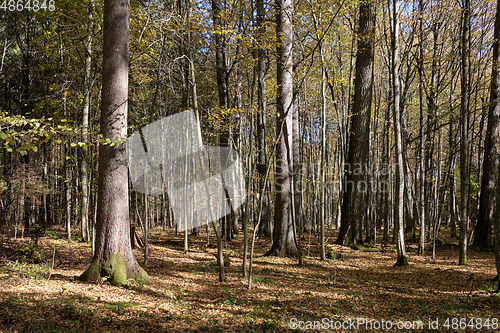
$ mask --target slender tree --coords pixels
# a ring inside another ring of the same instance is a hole
[[[109,139],[112,144],[100,144],[99,149],[99,167],[96,236],[96,246],[93,260],[88,268],[79,278],[85,281],[93,281],[107,276],[112,284],[123,285],[131,278],[148,280],[148,275],[138,264],[132,252],[130,238],[129,202],[128,189],[128,169],[125,142],[127,134],[127,122],[129,51],[129,0],[106,0],[104,4],[102,95],[101,108],[101,134],[105,140]]]
[[[460,185],[461,199],[460,215],[461,221],[460,226],[459,265],[467,265],[467,255],[469,220],[468,211],[469,183],[470,171],[468,167],[468,160],[469,142],[468,138],[469,122],[469,80],[468,73],[469,37],[470,15],[470,0],[464,0],[463,5],[461,37],[461,102],[460,123],[461,129],[460,152],[460,169],[461,187]]]
[[[419,255],[424,253],[425,243],[425,213],[426,209],[425,196],[426,193],[425,188],[426,181],[425,180],[426,173],[425,164],[425,131],[424,94],[423,95],[424,85],[424,52],[423,48],[424,40],[423,26],[424,12],[424,0],[419,0],[419,11],[418,9],[419,17],[419,37],[418,60],[419,84],[419,122],[420,126],[419,131],[420,138],[419,161],[420,176],[419,197],[419,210],[420,234],[418,251]]]
[[[89,119],[91,100],[91,83],[92,51],[92,40],[94,20],[93,18],[94,12],[94,4],[93,0],[89,0],[89,7],[88,24],[87,31],[88,33],[86,41],[85,50],[86,55],[85,60],[84,100],[84,105],[82,119],[82,123],[83,141],[85,144],[82,149],[82,154],[80,167],[81,177],[81,230],[83,240],[87,242],[90,241],[90,231],[88,215],[89,201],[88,172],[88,148],[87,150],[88,136]]]
[[[392,21],[391,46],[392,60],[391,64],[392,78],[393,100],[392,109],[394,126],[396,171],[395,178],[395,207],[394,205],[395,228],[397,228],[397,259],[396,266],[404,266],[408,264],[406,254],[404,236],[404,200],[405,186],[403,156],[403,149],[401,124],[400,93],[399,68],[399,18],[398,20],[399,11],[398,0],[392,0]]]
[[[258,162],[256,167],[259,178],[258,186],[260,195],[264,196],[262,203],[262,212],[259,227],[259,236],[271,237],[270,226],[269,207],[267,203],[268,194],[263,191],[265,185],[264,181],[267,165],[266,129],[266,115],[267,111],[266,94],[266,81],[267,63],[266,65],[267,52],[264,46],[266,29],[265,25],[266,19],[265,15],[264,0],[256,0],[256,6],[257,16],[256,20],[257,28],[257,41],[258,45],[257,52],[257,62],[256,66],[258,107],[257,120],[257,134]]]

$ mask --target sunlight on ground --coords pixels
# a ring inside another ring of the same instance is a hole
[[[190,238],[190,254],[183,254],[182,234],[164,233],[157,230],[152,236],[153,242],[147,270],[152,278],[150,286],[132,283],[126,288],[117,288],[106,283],[98,284],[82,283],[74,280],[90,262],[90,247],[86,244],[62,240],[42,239],[42,252],[47,257],[43,263],[29,264],[4,260],[0,261],[0,328],[6,332],[15,330],[48,331],[53,329],[96,332],[113,331],[147,332],[158,331],[289,331],[292,317],[302,321],[320,321],[324,318],[334,321],[362,318],[377,320],[407,321],[420,320],[426,322],[438,318],[444,322],[447,318],[500,318],[500,297],[491,293],[495,285],[491,280],[495,275],[492,253],[469,252],[469,267],[456,266],[457,247],[442,245],[438,248],[438,260],[432,261],[429,255],[420,256],[410,247],[410,266],[403,268],[392,267],[396,259],[391,248],[381,246],[359,250],[334,245],[330,246],[342,259],[322,261],[314,257],[304,257],[304,266],[298,266],[297,260],[287,258],[259,257],[268,247],[267,242],[259,239],[254,263],[253,289],[248,292],[247,281],[242,279],[241,272],[242,234],[225,249],[231,259],[231,264],[227,271],[227,283],[219,283],[213,239],[206,247],[206,234]],[[315,238],[309,254],[316,255],[317,246]],[[136,256],[142,264],[143,253],[137,250]],[[52,258],[54,245],[56,249],[55,261],[52,269]]]

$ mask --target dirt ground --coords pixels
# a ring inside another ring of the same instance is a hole
[[[283,332],[308,329],[328,331],[500,331],[500,295],[493,293],[497,284],[491,280],[496,274],[493,254],[469,250],[469,266],[458,266],[458,246],[450,239],[438,246],[436,260],[432,260],[430,250],[423,256],[416,254],[416,244],[408,244],[410,266],[395,268],[396,254],[393,246],[362,247],[356,250],[348,247],[329,245],[330,259],[323,261],[318,260],[317,237],[305,235],[302,241],[303,265],[299,266],[296,259],[261,256],[269,247],[269,241],[257,239],[251,291],[242,275],[243,237],[241,233],[224,249],[230,258],[230,265],[226,270],[227,283],[219,283],[215,241],[211,237],[209,245],[204,230],[197,236],[189,237],[190,253],[183,253],[183,235],[157,229],[153,231],[147,270],[151,277],[151,284],[143,285],[132,282],[126,287],[115,287],[106,282],[95,284],[83,283],[75,280],[86,268],[92,258],[89,244],[59,238],[55,232],[39,240],[40,248],[34,246],[31,240],[11,240],[4,236],[0,240],[0,332]],[[136,258],[143,264],[143,250],[135,250]],[[330,233],[326,242],[332,244],[335,236]]]

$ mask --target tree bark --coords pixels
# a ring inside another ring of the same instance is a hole
[[[420,161],[419,165],[420,171],[419,202],[419,210],[420,232],[418,252],[420,254],[424,254],[425,240],[425,213],[426,209],[425,194],[425,178],[426,174],[425,163],[425,133],[424,128],[425,124],[424,103],[423,91],[424,89],[424,79],[423,75],[424,67],[424,55],[423,50],[424,38],[423,29],[424,7],[424,0],[419,0],[419,57],[418,61],[419,81],[419,109],[420,127],[419,131],[420,139],[420,146],[419,155]]]
[[[296,239],[296,222],[295,218],[293,184],[294,184],[292,143],[293,137],[293,115],[294,111],[293,96],[293,33],[292,20],[293,4],[292,0],[276,0],[276,36],[278,41],[277,48],[277,81],[278,91],[276,111],[277,115],[277,132],[279,136],[276,149],[276,174],[275,179],[276,189],[275,212],[275,224],[273,236],[273,245],[266,255],[291,256],[298,256],[299,252]]]
[[[497,6],[495,24],[493,50],[493,56],[492,75],[490,98],[490,112],[497,116],[500,112],[500,77],[499,73],[500,59],[499,45],[500,41],[500,0],[497,2]],[[497,277],[500,277],[500,161],[500,154],[495,150],[495,155],[489,157],[492,159],[496,159],[497,163],[496,167],[497,171],[496,186],[496,192],[495,196],[496,204],[492,207],[495,207],[494,212],[495,247],[494,249],[497,274]],[[498,139],[499,124],[497,122],[496,131],[496,138]],[[500,291],[500,278],[498,279],[497,293]],[[491,133],[493,138],[495,133]]]
[[[500,233],[500,205],[497,204],[495,207],[495,221],[494,225],[495,229],[495,246],[494,250],[495,256],[495,260],[498,280],[497,293],[500,292]],[[500,186],[497,185],[500,184],[500,161],[497,164],[497,176],[496,197],[495,199],[497,203],[500,202]],[[500,105],[500,102],[497,98],[496,103],[498,105]],[[497,4],[497,7],[500,7],[500,0]],[[500,154],[497,154],[497,159],[500,159]],[[497,89],[499,86],[497,84]],[[498,22],[498,15],[497,20]]]
[[[397,229],[397,261],[395,266],[405,266],[408,264],[406,255],[404,235],[404,200],[405,188],[402,135],[401,128],[400,96],[399,67],[399,50],[398,46],[399,40],[399,22],[398,18],[399,12],[398,0],[392,0],[392,33],[391,44],[392,60],[391,64],[392,76],[393,100],[392,109],[394,125],[396,168],[395,181],[395,203],[394,207],[395,225]]]
[[[104,30],[101,117],[100,121],[101,131],[104,140],[109,139],[112,144],[99,144],[99,172],[95,251],[92,263],[79,279],[85,281],[98,281],[106,276],[113,285],[125,285],[130,278],[148,281],[148,274],[138,265],[131,248],[128,191],[128,169],[125,142],[127,134],[128,72],[129,66],[129,0],[106,0],[104,4]]]
[[[484,154],[483,161],[483,174],[481,184],[478,218],[475,230],[475,234],[474,245],[484,249],[491,248],[491,228],[493,224],[494,204],[495,173],[497,161],[497,155],[500,121],[500,104],[498,100],[500,98],[499,87],[500,86],[499,79],[498,66],[500,62],[499,51],[500,27],[500,6],[497,6],[493,43],[493,60],[491,76],[491,82],[490,101],[488,113],[488,121],[486,133]]]
[[[220,0],[212,0],[212,16],[215,32],[214,36],[215,42],[216,68],[216,72],[219,106],[222,113],[221,128],[221,132],[219,138],[219,145],[222,147],[230,147],[230,125],[229,116],[226,112],[226,109],[229,108],[230,104],[228,80],[228,72],[225,48],[225,36],[222,30],[223,26],[223,14]],[[226,241],[230,241],[234,238],[233,233],[233,229],[232,216],[234,212],[221,218],[222,224],[222,234]]]
[[[268,194],[263,191],[265,186],[264,182],[267,165],[266,128],[267,107],[266,96],[266,83],[265,78],[267,71],[267,63],[266,65],[267,51],[263,47],[266,30],[265,25],[266,20],[265,15],[264,0],[256,0],[256,7],[257,15],[256,19],[257,29],[257,41],[258,45],[257,52],[257,97],[258,101],[257,124],[257,135],[258,157],[258,162],[256,167],[258,174],[259,180],[258,184],[259,188],[259,195],[264,196],[263,201],[261,218],[258,232],[258,236],[271,237],[270,224],[269,207],[267,204],[267,198]]]
[[[325,200],[326,164],[325,166],[326,154],[326,126],[327,128],[326,119],[326,72],[324,55],[324,51],[322,45],[320,45],[321,65],[321,70],[322,74],[321,81],[321,141],[320,164],[319,196],[320,222],[320,256],[321,260],[326,260],[325,243],[325,218],[326,220]]]
[[[460,227],[459,256],[459,265],[467,265],[468,228],[469,224],[468,208],[469,188],[468,148],[468,132],[469,128],[468,124],[469,100],[468,56],[469,54],[469,40],[470,8],[470,0],[465,0],[464,3],[462,18],[461,45],[461,102],[460,123],[461,129],[460,152],[460,176],[461,180],[460,193],[461,200],[460,211],[460,218],[461,216]]]
[[[94,4],[93,0],[89,0],[89,12],[87,34],[88,32],[85,48],[86,52],[85,63],[84,99],[84,105],[82,119],[82,129],[84,146],[82,148],[82,152],[80,168],[81,178],[81,187],[82,191],[81,198],[81,231],[83,240],[86,242],[90,241],[89,215],[88,210],[89,205],[88,168],[87,160],[88,156],[88,151],[86,145],[88,142],[88,135],[89,117],[91,101],[91,83],[92,45],[93,23]]]
[[[354,83],[354,92],[347,158],[344,168],[345,174],[343,201],[341,212],[341,227],[337,241],[338,244],[343,244],[349,228],[351,229],[351,236],[353,245],[362,243],[361,227],[366,216],[365,200],[368,189],[368,177],[367,170],[369,159],[370,127],[373,75],[376,9],[374,0],[362,0],[360,4],[359,13],[358,46],[356,58],[356,73]]]

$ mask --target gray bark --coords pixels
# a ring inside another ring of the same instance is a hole
[[[88,137],[89,117],[91,101],[91,84],[92,46],[93,23],[94,4],[93,0],[89,0],[89,12],[87,33],[88,33],[85,47],[86,51],[85,66],[84,97],[84,105],[82,119],[82,125],[83,141],[85,145],[82,149],[82,154],[80,167],[82,196],[81,197],[81,228],[83,241],[90,242],[89,213],[88,209],[89,205],[89,200],[88,169],[88,165],[87,163],[88,153],[86,145],[88,142]]]
[[[102,91],[100,131],[104,139],[109,139],[115,145],[103,144],[99,145],[99,172],[95,250],[93,261],[85,272],[80,276],[80,280],[91,281],[97,280],[102,277],[109,277],[111,284],[124,285],[128,279],[133,278],[148,280],[147,274],[138,264],[131,250],[128,187],[128,169],[125,142],[127,135],[128,73],[129,65],[129,2],[122,0],[106,0],[104,4],[103,53]]]
[[[275,224],[273,236],[273,245],[266,255],[291,256],[297,256],[299,253],[296,238],[296,222],[294,218],[294,197],[293,186],[294,182],[293,167],[293,115],[294,111],[293,98],[293,30],[292,22],[293,4],[292,0],[276,0],[276,34],[279,41],[277,48],[277,81],[278,91],[276,111],[277,115],[277,132],[279,136],[276,148],[276,173],[275,182],[276,188],[275,211]]]
[[[399,68],[399,22],[398,18],[399,12],[398,0],[392,0],[392,33],[391,44],[392,60],[391,64],[392,76],[393,100],[392,109],[394,125],[395,147],[395,161],[396,167],[395,182],[395,203],[394,207],[395,225],[397,229],[397,259],[396,266],[404,266],[408,264],[406,255],[404,235],[404,205],[405,183],[404,175],[405,171],[403,157],[403,148],[401,128],[400,95]]]

